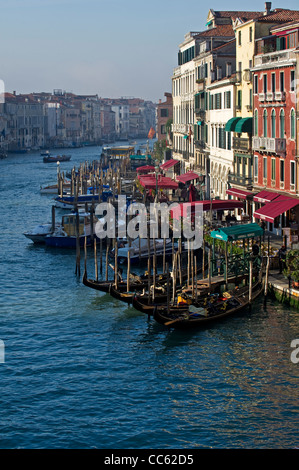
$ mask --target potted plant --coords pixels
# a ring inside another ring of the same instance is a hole
[[[297,249],[293,249],[288,252],[286,256],[286,260],[285,267],[283,274],[288,278],[292,278],[293,282],[293,287],[298,289],[299,287],[299,250]]]

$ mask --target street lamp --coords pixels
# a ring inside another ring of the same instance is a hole
[[[158,202],[158,180],[159,168],[160,170],[159,166],[159,162],[157,159],[155,162],[155,169],[156,185],[156,193],[155,202]]]

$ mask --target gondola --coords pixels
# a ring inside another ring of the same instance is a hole
[[[234,290],[227,293],[227,297],[212,305],[208,305],[207,307],[200,307],[190,306],[182,312],[177,313],[172,311],[168,313],[165,307],[162,308],[156,305],[153,314],[155,320],[162,325],[179,329],[190,329],[203,326],[216,321],[221,320],[229,316],[231,316],[242,310],[250,305],[249,296],[249,290],[248,285],[239,289],[235,288]],[[263,282],[256,282],[252,288],[252,301],[256,299],[263,291]]]
[[[133,300],[136,295],[136,288],[134,291],[134,286],[130,285],[131,290],[128,292],[129,291],[122,292],[118,289],[116,289],[115,284],[111,284],[109,292],[112,297],[117,298],[117,299],[129,304],[133,304]],[[155,294],[155,298],[154,302],[159,304],[167,301],[167,294],[165,294],[161,292],[159,292],[159,288],[157,288],[158,293],[157,291]],[[144,292],[144,293],[138,295],[138,298],[142,298],[143,302],[148,304],[148,300],[149,296],[148,292]]]
[[[82,281],[85,286],[104,292],[109,293],[110,287],[114,284],[114,280],[106,281],[101,280],[99,281],[87,278],[87,274],[85,271],[83,277]],[[131,288],[134,290],[139,291],[147,287],[147,282],[143,281],[136,281],[131,283]],[[123,281],[118,281],[118,286],[117,284],[118,291],[122,292],[126,292],[127,288],[127,281],[125,280]]]

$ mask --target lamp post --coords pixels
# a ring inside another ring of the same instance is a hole
[[[159,168],[159,164],[158,160],[156,160],[155,165],[155,169],[156,185],[156,191],[155,202],[158,202],[158,180]]]

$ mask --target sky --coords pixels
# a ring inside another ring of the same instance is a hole
[[[201,31],[206,29],[205,24],[209,9],[220,10],[237,10],[264,11],[265,1],[250,0],[250,5],[242,8],[238,0],[218,0],[209,2],[190,0],[138,0],[0,0],[0,80],[4,81],[5,91],[18,93],[51,92],[55,89],[60,89],[77,94],[96,94],[104,98],[135,97],[156,102],[165,100],[164,93],[171,92],[171,76],[177,64],[178,45],[183,42],[185,34],[191,31]],[[272,2],[272,8],[299,9],[297,0],[285,0],[281,3]]]

